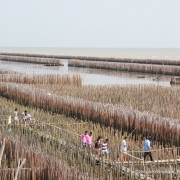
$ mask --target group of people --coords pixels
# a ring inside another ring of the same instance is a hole
[[[92,154],[92,143],[94,142],[95,154],[95,156],[98,160],[100,156],[100,155],[105,156],[105,159],[108,160],[108,153],[109,155],[108,148],[108,144],[109,140],[107,139],[103,140],[101,136],[98,136],[98,137],[95,141],[93,141],[92,136],[92,132],[88,133],[86,130],[81,136],[82,144],[83,149],[88,149],[91,154]],[[123,160],[125,163],[127,160],[127,154],[128,156],[127,149],[128,149],[127,142],[126,142],[128,137],[126,135],[122,141],[121,145],[122,159],[120,158],[118,158],[118,161]],[[150,140],[151,138],[149,135],[144,142],[144,160],[145,160],[147,155],[149,155],[151,161],[153,161],[151,150]]]
[[[98,137],[95,141],[93,141],[92,136],[92,132],[89,133],[89,135],[87,131],[85,131],[83,135],[82,133],[81,139],[82,141],[82,145],[83,149],[88,149],[91,155],[92,153],[92,146],[93,148],[92,143],[94,142],[95,146],[94,145],[95,149],[96,155],[95,155],[98,160],[102,152],[102,155],[104,155],[106,160],[108,160],[108,141],[110,140],[106,139],[104,142],[101,136],[98,136]]]
[[[31,115],[27,113],[27,110],[25,110],[22,114],[23,123],[26,127],[26,125],[30,125],[32,120],[31,117]],[[15,124],[18,123],[18,120],[19,122],[17,107],[14,112],[14,122]]]

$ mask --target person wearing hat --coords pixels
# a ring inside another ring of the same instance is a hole
[[[148,136],[144,142],[144,162],[145,160],[147,155],[149,155],[151,161],[153,161],[151,150],[150,142],[151,136]]]

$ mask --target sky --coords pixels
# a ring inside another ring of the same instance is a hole
[[[180,25],[179,21],[180,15],[180,0],[107,0],[15,0],[0,0],[0,47],[70,47],[117,48],[180,48]]]

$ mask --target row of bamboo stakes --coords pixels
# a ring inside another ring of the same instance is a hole
[[[86,157],[82,151],[83,150],[78,149],[80,143],[80,139],[76,139],[77,137],[72,136],[72,132],[67,131],[65,133],[64,129],[59,129],[52,125],[52,122],[48,122],[50,127],[47,128],[46,125],[39,121],[34,125],[33,130],[35,132],[29,133],[28,129],[22,128],[16,128],[16,133],[11,135],[15,136],[17,132],[17,138],[21,138],[23,140],[23,144],[29,145],[40,152],[45,152],[52,156],[57,158],[57,154],[59,153],[60,159],[64,159],[64,161],[69,162],[69,167],[74,167],[75,163],[74,162],[77,157],[72,150],[70,152],[69,148],[74,150],[77,149],[78,157],[82,163],[86,164],[86,167],[77,166],[83,173],[87,172],[91,177],[100,179],[104,177],[103,173],[104,174],[107,170],[107,166],[100,169],[100,173],[94,167],[94,161],[89,160],[88,156]],[[130,153],[128,165],[130,168],[130,173],[125,172],[125,176],[121,174],[126,170],[121,171],[124,167],[122,164],[113,166],[111,166],[112,170],[110,170],[110,173],[105,175],[105,178],[119,179],[119,177],[129,179],[137,178],[132,172],[135,170],[140,170],[142,171],[147,168],[153,171],[158,169],[151,166],[153,165],[144,166],[142,162],[138,159],[142,158],[142,152],[137,149],[135,152],[134,144],[130,147],[134,150]],[[178,163],[176,160],[179,153],[178,149],[172,148],[172,150],[165,151],[160,153],[154,152],[156,153],[155,157],[159,159],[163,159],[165,158],[169,160],[168,164],[163,165],[163,168],[160,162],[158,166],[162,171],[165,166],[165,169],[173,169],[173,171],[177,173]],[[42,107],[45,111],[49,111],[53,113],[58,113],[63,112],[58,110],[59,106],[58,104],[59,99],[54,95],[51,94],[47,91],[42,90],[45,96],[49,101],[49,97],[53,96],[53,100],[50,102],[46,102],[45,98],[41,98],[40,102],[37,97],[35,102],[39,102],[36,107],[41,109]],[[67,115],[71,117],[86,119],[87,116],[83,114],[83,117],[81,114],[75,107],[77,102],[73,102],[73,106],[69,105],[67,102],[63,111]],[[126,132],[130,132],[131,127],[134,127],[128,122],[129,127],[125,126],[121,127],[121,123],[118,128],[114,124],[110,124],[110,126],[116,129],[120,129],[120,134],[125,134]],[[172,178],[178,178],[175,174],[162,175],[163,173],[158,176],[157,173],[152,175],[153,177],[159,179]],[[2,94],[9,98],[13,98],[16,100],[10,93],[9,84],[8,87],[7,92]],[[115,107],[106,104],[105,108],[106,115],[108,114],[110,109]],[[166,141],[161,144],[161,146],[167,145],[172,147],[173,142]],[[111,156],[111,160],[115,160],[117,155],[119,151],[115,149],[116,153]],[[142,145],[141,139],[136,131],[134,136],[136,141],[138,138]],[[72,131],[76,128],[69,128],[69,124],[63,123],[63,126]],[[37,91],[33,89],[33,93],[37,93],[37,96],[43,93]],[[57,102],[49,109],[51,102],[55,100]],[[59,134],[61,135],[61,139],[58,143],[60,143],[57,148],[57,139],[59,141]],[[94,116],[88,116],[91,118],[87,118],[88,122],[93,119]],[[101,127],[103,124],[108,125],[102,122],[102,117],[100,117],[100,121]],[[113,112],[108,118],[113,118],[115,113]],[[131,117],[128,116],[128,120],[126,119],[123,121],[130,121]],[[81,122],[78,128],[82,131]],[[174,162],[170,162],[170,158],[174,158]],[[65,97],[65,98],[73,100],[75,98]],[[134,161],[134,155],[139,158]],[[110,151],[113,152],[114,148],[110,147]],[[24,104],[24,99],[22,99],[20,103]],[[25,105],[31,105],[26,101]],[[91,114],[95,110],[91,108]],[[142,133],[141,136],[145,136],[146,133]],[[25,89],[30,87],[24,85]],[[99,111],[100,107],[94,109]],[[53,125],[60,125],[56,124],[53,120]],[[138,127],[137,130],[141,131],[141,128]],[[69,142],[68,143],[63,143],[63,149],[62,146],[62,142]],[[132,167],[130,161],[134,163]],[[89,167],[93,167],[91,169],[89,173]],[[21,90],[23,87],[18,85]],[[25,97],[28,95],[23,92]],[[73,111],[71,111],[71,107],[73,107]],[[162,116],[158,118],[162,120]],[[81,111],[86,111],[86,109],[84,110],[81,109]],[[84,128],[88,127],[85,124]],[[64,156],[66,151],[68,153]],[[132,110],[131,108],[126,111]],[[149,120],[145,118],[145,121]],[[3,129],[4,127],[1,129],[4,130],[8,128]],[[42,138],[45,140],[42,142]],[[34,142],[31,144],[31,140]],[[71,156],[71,159],[67,157]],[[159,122],[156,126],[160,124]],[[55,105],[58,105],[57,108]],[[76,114],[79,113],[79,116]],[[71,112],[67,112],[67,110]],[[148,112],[144,112],[148,114]],[[175,125],[177,125],[177,121]],[[41,138],[37,137],[41,136]],[[91,172],[95,172],[94,174]],[[53,145],[52,140],[54,143]],[[75,148],[73,149],[72,146]],[[61,147],[59,150],[58,148]],[[44,106],[41,105],[44,104]],[[57,151],[60,150],[60,152]],[[148,178],[148,176],[145,177]]]
[[[33,111],[33,115],[36,120],[33,124],[33,128],[35,132],[34,138],[30,138],[28,133],[24,133],[24,128],[19,128],[15,127],[11,136],[15,137],[17,132],[23,134],[19,135],[22,138],[27,137],[23,141],[24,144],[27,144],[24,142],[33,142],[38,145],[33,139],[37,140],[38,138],[42,140],[42,135],[46,133],[46,135],[40,149],[36,147],[35,149],[42,153],[46,148],[49,153],[54,154],[54,152],[49,150],[46,141],[47,137],[50,141],[50,146],[52,146],[52,140],[55,140],[62,144],[62,142],[68,142],[64,145],[69,145],[69,148],[72,148],[73,145],[78,149],[80,145],[80,134],[86,129],[93,130],[93,136],[96,137],[100,134],[105,138],[108,137],[110,140],[109,151],[111,160],[116,161],[117,157],[120,153],[121,145],[120,145],[123,137],[121,132],[110,127],[103,127],[99,125],[93,123],[89,121],[88,122],[80,121],[77,122],[77,120],[72,118],[67,118],[61,115],[51,115],[42,111],[39,108],[36,113],[32,109],[28,109],[28,113]],[[153,141],[153,158],[159,160],[155,169],[154,165],[152,168],[150,164],[145,165],[145,169],[154,172],[158,171],[162,171],[162,173],[157,176],[159,178],[166,179],[162,177],[169,177],[166,172],[163,176],[163,170],[164,172],[171,168],[173,172],[177,172],[177,155],[179,155],[179,151],[178,148],[167,148],[171,146],[167,145],[164,149],[160,143]],[[140,159],[143,153],[140,149],[143,145],[142,141],[142,136],[138,136],[134,134],[132,138],[129,138],[128,143],[129,148],[130,147],[131,151],[127,153],[140,158],[135,159],[129,156],[128,162],[128,166],[131,167],[131,171],[137,172],[142,171],[144,167]],[[8,101],[5,99],[1,100],[1,104],[6,107],[0,110],[2,114],[0,119],[6,115],[4,121],[1,121],[2,127],[0,131],[7,132],[7,127],[3,128],[7,123],[7,118],[12,110],[18,105],[18,109],[24,107],[17,104],[14,104],[13,101]],[[164,166],[161,161],[164,159],[169,160],[168,162],[164,163]],[[124,167],[122,163],[116,165],[122,167]],[[174,162],[170,161],[171,158],[174,158]],[[41,135],[41,139],[37,134]],[[11,111],[9,107],[12,107]],[[20,112],[24,110],[23,108]],[[132,162],[134,163],[132,167]],[[148,174],[149,177],[151,174]],[[153,172],[152,175],[154,176]]]
[[[90,180],[90,177],[85,173],[80,173],[77,169],[72,167],[70,168],[65,162],[61,161],[54,157],[49,155],[46,153],[39,153],[31,148],[26,147],[18,138],[14,138],[3,134],[0,134],[0,139],[1,141],[5,139],[5,146],[1,163],[0,176],[0,180],[14,180],[15,178],[15,174],[17,170],[17,164],[18,160],[22,159],[26,160],[19,172],[18,176],[18,180],[34,180],[38,179],[45,180],[49,179],[60,180]]]
[[[131,72],[148,73],[155,74],[172,75],[179,76],[180,74],[180,66],[169,66],[153,64],[147,64],[129,63],[125,63],[107,62],[102,62],[98,61],[94,62],[90,61],[72,60],[69,60],[68,62],[68,66],[73,67],[93,68],[99,69],[103,69],[121,71]]]
[[[154,140],[162,142],[164,145],[168,143],[172,145],[180,146],[180,136],[179,132],[180,128],[179,121],[172,119],[159,116],[152,113],[146,112],[141,112],[125,106],[121,105],[116,106],[111,104],[106,104],[99,102],[94,102],[76,98],[66,96],[50,95],[47,90],[35,88],[27,85],[12,83],[8,83],[0,82],[0,93],[6,97],[16,101],[22,104],[25,104],[29,106],[33,106],[50,112],[64,114],[69,117],[75,117],[79,119],[89,120],[95,123],[99,123],[106,126],[110,126],[116,129],[124,131],[131,132],[135,128],[137,128],[136,133],[144,135],[146,134],[146,130],[150,131]]]
[[[39,64],[52,65],[63,66],[63,65],[59,59],[47,58],[31,57],[16,56],[12,56],[0,55],[0,60],[5,61],[12,61],[19,62],[30,63]]]
[[[81,140],[80,134],[74,133],[73,132],[83,131],[84,128],[93,129],[96,135],[101,132],[104,137],[110,136],[110,144],[109,148],[110,156],[110,160],[116,161],[117,157],[116,156],[118,153],[121,157],[120,148],[120,143],[123,137],[121,132],[116,130],[109,127],[98,128],[98,126],[90,122],[80,123],[75,123],[76,121],[72,119],[62,118],[55,117],[41,112],[36,115],[36,120],[33,124],[33,132],[26,128],[19,126],[14,126],[11,136],[16,138],[20,137],[23,146],[29,146],[35,150],[39,152],[43,152],[48,153],[57,158],[60,157],[61,160],[68,161],[71,167],[80,164],[76,162],[79,161],[83,162],[83,167],[79,167],[82,172],[87,172],[92,175],[93,179],[100,178],[104,177],[114,179],[120,179],[127,178],[136,179],[143,176],[144,178],[150,176],[154,178],[161,179],[159,178],[165,179],[171,177],[177,177],[176,173],[179,166],[176,160],[178,155],[180,154],[180,148],[165,148],[159,149],[157,142],[153,142],[153,149],[158,149],[153,151],[153,158],[159,160],[159,163],[155,166],[151,164],[147,164],[143,165],[142,161],[140,159],[143,153],[142,151],[132,151],[127,153],[133,155],[128,157],[128,167],[130,167],[131,171],[131,175],[125,170],[129,169],[129,168],[123,169],[124,165],[122,162],[113,164],[110,163],[108,166],[100,167],[101,169],[97,171],[98,168],[94,167],[94,160],[93,162],[87,159],[84,162],[84,154],[80,148]],[[140,144],[142,147],[142,140],[139,136],[139,140],[133,136],[133,137],[128,140],[128,146],[135,149],[135,144]],[[5,121],[1,121],[2,126],[0,131],[8,134],[6,125],[7,119]],[[8,108],[1,111],[4,115],[9,116]],[[77,161],[77,155],[73,156],[71,151],[68,149],[73,149],[73,153],[78,153],[78,159]],[[153,172],[149,174],[149,173],[144,176],[143,173],[137,173],[145,171]],[[161,163],[162,159],[168,159],[167,163]],[[168,170],[171,169],[172,173],[164,173]],[[107,171],[107,167],[109,169],[106,175],[103,174]],[[63,124],[63,129],[58,127]],[[119,139],[120,140],[114,143],[111,141],[115,141]],[[173,157],[175,161],[170,162]],[[131,158],[135,156],[140,158]],[[154,172],[159,172],[163,172],[161,173],[152,173]],[[132,172],[137,172],[136,175]],[[50,124],[47,126],[45,125]]]
[[[5,69],[3,67],[3,70],[0,66],[0,74],[14,74],[18,72],[16,72],[11,70]]]
[[[24,84],[57,84],[58,86],[63,85],[69,85],[78,86],[82,86],[82,77],[79,75],[71,75],[49,74],[38,75],[32,74],[34,75],[22,74],[0,74],[0,81],[5,82],[14,82]]]
[[[80,87],[81,86],[59,86],[55,84],[51,85],[36,84],[35,87],[47,90],[53,92],[57,95],[64,96],[69,96],[89,101],[98,102],[102,102],[106,104],[111,104],[115,105],[119,104],[130,107],[139,111],[148,111],[159,115],[163,117],[167,117],[171,119],[179,119],[180,115],[180,110],[179,112],[180,106],[179,102],[180,100],[180,89],[178,88],[165,87],[161,86],[151,85],[100,85],[97,86],[95,85],[88,85]]]
[[[47,58],[64,59],[73,59],[91,61],[96,61],[113,62],[130,63],[148,64],[152,64],[167,65],[174,65],[178,66],[180,65],[180,61],[179,60],[169,59],[162,59],[138,58],[123,58],[105,57],[100,57],[82,56],[76,56],[58,55],[54,55],[40,54],[36,54],[18,53],[13,53],[1,52],[0,55],[13,56],[32,57]]]

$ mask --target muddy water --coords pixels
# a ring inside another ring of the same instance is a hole
[[[83,84],[86,85],[91,84],[95,85],[99,85],[110,84],[108,85],[117,84],[121,85],[136,84],[149,84],[167,86],[171,87],[170,82],[171,76],[167,76],[151,74],[133,73],[127,72],[113,71],[97,69],[80,68],[72,67],[68,67],[68,61],[66,60],[62,60],[64,66],[57,67],[40,65],[34,64],[25,63],[0,61],[0,67],[4,69],[12,70],[17,71],[21,73],[34,74],[80,74],[83,78]]]

